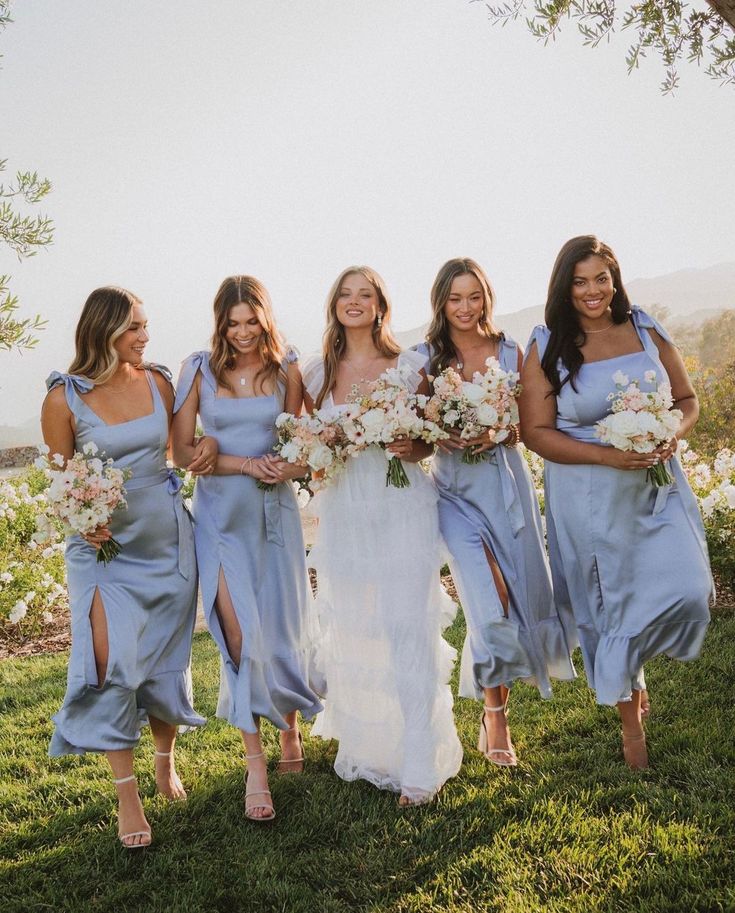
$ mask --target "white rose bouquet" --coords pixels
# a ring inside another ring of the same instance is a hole
[[[386,484],[401,488],[409,486],[410,482],[401,460],[390,453],[385,447],[400,439],[423,440],[431,444],[447,436],[440,426],[423,418],[418,412],[426,405],[427,398],[409,391],[407,383],[410,370],[405,368],[390,368],[368,385],[368,391],[362,394],[355,384],[348,399],[349,407],[342,415],[342,430],[353,449],[352,454],[372,445],[378,445],[385,450],[388,461]]]
[[[603,442],[623,451],[634,451],[640,453],[650,453],[662,444],[670,441],[678,429],[683,415],[682,411],[674,408],[670,384],[666,382],[658,384],[655,390],[647,392],[641,391],[638,379],[632,381],[623,372],[617,371],[612,378],[618,392],[608,394],[607,399],[612,402],[611,413],[595,424],[595,435]],[[670,484],[673,480],[664,463],[660,463],[647,469],[647,478],[656,487]],[[656,384],[657,376],[653,369],[644,373],[645,383]]]
[[[37,521],[39,539],[54,534],[53,519],[59,521],[66,535],[76,534],[85,535],[93,532],[97,528],[108,524],[115,510],[126,507],[124,484],[132,475],[131,469],[115,468],[112,458],[104,459],[94,442],[88,442],[65,463],[64,459],[59,453],[49,457],[49,448],[44,446],[39,449],[40,455],[34,465],[43,470],[50,483],[46,493],[47,508],[51,516],[41,514]],[[122,547],[114,538],[110,538],[101,545],[97,552],[97,561],[107,564],[120,553]]]
[[[313,492],[331,482],[344,467],[351,446],[342,432],[339,416],[326,409],[316,411],[311,415],[297,417],[289,413],[281,413],[276,420],[278,439],[273,449],[280,458],[289,463],[302,466],[313,474],[308,486]],[[265,490],[274,489],[274,484],[258,481],[258,487]]]
[[[443,370],[433,381],[433,394],[426,405],[425,417],[447,428],[459,431],[462,440],[469,441],[487,432],[493,445],[501,443],[511,434],[511,427],[519,422],[517,399],[521,392],[519,372],[505,371],[496,358],[490,357],[485,362],[487,370],[483,373],[475,372],[471,382],[465,381],[456,370],[450,367]],[[468,464],[476,464],[486,459],[485,452],[478,453],[470,446],[463,451],[462,462]]]

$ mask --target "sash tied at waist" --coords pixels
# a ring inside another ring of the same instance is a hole
[[[174,498],[174,511],[177,523],[178,537],[178,570],[182,577],[189,580],[195,569],[195,555],[192,535],[186,535],[189,521],[180,492],[183,486],[183,482],[173,469],[163,469],[158,474],[147,476],[132,477],[125,484],[125,491],[135,491],[163,484],[167,484],[168,493]]]
[[[525,522],[520,495],[516,479],[508,459],[507,448],[500,444],[494,448],[492,452],[498,464],[503,500],[509,519],[511,528],[514,538],[518,536],[519,532],[525,527]]]
[[[281,547],[284,547],[280,498],[279,490],[282,484],[289,484],[287,483],[280,483],[273,488],[264,490],[264,508],[266,535],[267,541],[271,542]]]

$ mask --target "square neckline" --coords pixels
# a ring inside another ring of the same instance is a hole
[[[108,428],[114,428],[133,423],[153,416],[157,413],[159,402],[162,405],[160,394],[151,373],[147,368],[143,368],[148,383],[151,396],[152,407],[151,411],[140,416],[120,422],[110,423],[106,421],[87,404],[80,395],[80,400],[84,406],[95,418],[100,423]]]

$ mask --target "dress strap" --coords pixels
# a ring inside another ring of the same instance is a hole
[[[213,394],[216,395],[217,383],[211,371],[209,363],[209,352],[201,351],[192,354],[183,361],[176,386],[175,401],[173,410],[174,414],[179,410],[187,398],[198,372],[201,372],[203,379],[210,388]]]
[[[48,392],[58,386],[64,385],[66,403],[75,417],[79,417],[80,410],[84,409],[87,414],[91,411],[81,399],[80,394],[89,393],[94,387],[94,383],[86,377],[54,371],[46,378],[46,387]]]
[[[529,338],[524,355],[524,364],[528,356],[532,346],[535,343],[537,347],[539,362],[543,358],[550,336],[550,329],[544,325],[537,325],[533,330]]]
[[[158,385],[153,377],[152,372],[156,372],[162,375],[173,389],[173,376],[171,371],[166,366],[155,363],[144,363],[141,367],[145,370],[146,376],[152,393],[154,407],[154,411],[162,410],[167,411],[159,390]]]
[[[654,330],[666,341],[670,343],[675,344],[667,331],[662,327],[660,323],[644,311],[639,306],[633,306],[631,310],[631,320],[645,349],[658,357],[658,350],[655,343],[652,338],[649,330]]]
[[[502,332],[498,344],[498,360],[503,370],[515,372],[518,370],[518,345],[512,338],[508,337]]]

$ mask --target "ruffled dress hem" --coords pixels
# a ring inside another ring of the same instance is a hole
[[[134,689],[112,683],[105,684],[101,689],[82,682],[76,689],[70,683],[64,705],[52,719],[56,726],[49,749],[49,755],[53,757],[91,752],[103,752],[136,748],[141,736],[141,727],[147,724],[149,714],[169,724],[196,727],[206,724],[206,719],[195,712],[190,703],[190,680],[186,671],[170,671],[155,676]]]

